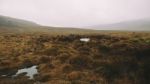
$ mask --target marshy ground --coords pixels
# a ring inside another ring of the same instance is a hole
[[[0,84],[150,84],[150,33],[137,33],[131,32],[129,33],[102,34],[84,35],[60,35],[38,34],[1,34],[0,37]],[[15,75],[19,69],[28,68],[36,65],[37,67],[38,74],[35,74],[31,80],[26,74],[28,73],[22,73],[14,77],[13,75]],[[89,38],[90,40],[86,42],[79,40],[82,38]]]

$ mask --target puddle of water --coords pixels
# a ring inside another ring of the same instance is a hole
[[[85,42],[89,42],[90,40],[90,38],[81,38],[80,41]]]
[[[1,75],[2,77],[6,77],[8,75]]]
[[[38,66],[32,66],[32,67],[21,69],[20,68],[14,76],[17,76],[22,73],[28,73],[25,75],[29,77],[29,79],[33,79],[35,77],[32,77],[36,74],[38,74],[37,67]]]

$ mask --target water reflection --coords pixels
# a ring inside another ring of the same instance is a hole
[[[85,42],[89,42],[90,40],[90,38],[81,38],[80,41]]]
[[[26,73],[26,77],[27,76],[31,79],[33,79],[33,76],[36,74],[38,74],[37,67],[38,66],[32,66],[32,67],[21,69],[20,68],[14,76],[18,76],[19,74]]]

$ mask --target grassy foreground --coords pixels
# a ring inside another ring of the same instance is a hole
[[[61,35],[39,34],[41,33],[35,34],[1,34],[0,37],[0,84],[150,84],[150,33],[122,33],[116,32],[114,33],[97,34],[89,35],[91,34],[85,35]],[[38,70],[39,74],[35,75],[33,79],[29,79],[25,74],[21,74],[14,78],[10,77],[17,72],[18,69],[31,66],[33,65],[38,65]],[[85,37],[92,39],[88,42],[81,42],[80,39]],[[2,76],[3,74],[7,74],[7,76]]]

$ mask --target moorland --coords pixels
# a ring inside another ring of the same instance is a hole
[[[8,18],[5,18],[6,22],[0,25],[0,29],[1,33],[0,34],[0,84],[149,84],[150,82],[150,32],[136,32],[114,31],[99,31],[79,29],[70,29],[50,28],[39,26],[36,24],[28,26],[22,26],[23,24],[28,25],[24,23],[20,26],[15,24],[21,24],[17,22],[13,23],[14,21],[10,21],[9,26],[7,22]],[[36,65],[38,73],[34,75],[32,79],[24,73],[14,76],[19,69],[32,67]],[[88,38],[91,39],[87,42],[79,40],[82,38]]]

